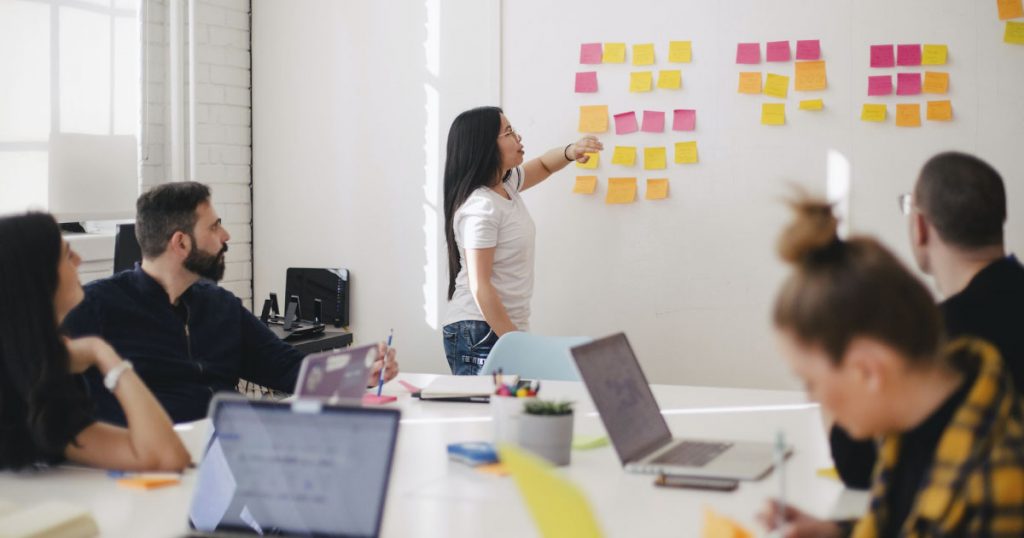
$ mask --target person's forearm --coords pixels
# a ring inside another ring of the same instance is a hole
[[[565,152],[566,146],[553,148],[544,153],[539,159],[544,168],[550,173],[556,172],[567,166],[571,161]]]
[[[510,319],[504,306],[501,301],[496,290],[489,282],[481,285],[476,289],[472,290],[474,298],[478,306],[486,321],[491,328],[499,337],[509,332],[518,330]]]

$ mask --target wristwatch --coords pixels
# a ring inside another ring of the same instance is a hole
[[[122,360],[119,364],[108,371],[103,380],[104,385],[110,392],[114,392],[123,373],[128,370],[133,369],[133,366],[131,362],[127,360]]]

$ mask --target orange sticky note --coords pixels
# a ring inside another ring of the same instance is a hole
[[[795,63],[795,80],[794,89],[797,91],[810,91],[823,90],[827,88],[826,66],[823,60],[817,61],[801,61]]]
[[[655,62],[655,54],[654,45],[650,43],[646,44],[637,44],[633,45],[633,55],[632,64],[637,66],[646,65],[653,65]]]
[[[762,103],[762,111],[761,124],[773,126],[785,125],[785,103]]]
[[[924,75],[923,88],[923,93],[943,94],[947,93],[949,82],[949,74],[945,72],[938,72],[926,71]]]
[[[660,70],[658,76],[657,87],[660,89],[677,89],[681,88],[681,70]]]
[[[815,111],[823,109],[823,99],[814,99],[812,100],[801,100],[799,104],[799,110],[808,110]]]
[[[923,65],[944,65],[947,61],[948,49],[946,45],[936,44],[924,44],[921,63]]]
[[[510,473],[506,466],[502,463],[498,462],[498,463],[485,464],[476,466],[473,469],[478,472],[485,474],[488,474],[501,477],[508,476]]]
[[[636,197],[637,185],[637,179],[634,177],[626,178],[609,178],[608,191],[605,200],[607,204],[625,204],[634,202]]]
[[[896,126],[901,127],[920,127],[921,123],[920,110],[920,104],[916,103],[907,104],[907,103],[896,104]]]
[[[754,535],[737,522],[726,516],[719,514],[709,507],[705,507],[703,527],[701,533],[701,538],[753,538]]]
[[[652,90],[653,74],[651,71],[643,71],[641,72],[632,72],[630,75],[630,85],[629,92],[647,92]]]
[[[691,164],[698,163],[698,150],[696,141],[688,141],[684,142],[675,143],[675,153],[674,162],[677,164]]]
[[[669,62],[674,63],[689,63],[692,59],[692,45],[690,41],[670,41],[669,46]]]
[[[926,116],[929,121],[951,121],[953,114],[951,105],[951,101],[947,100],[941,101],[928,101]]]
[[[1024,23],[1021,22],[1007,21],[1004,36],[1004,42],[1011,44],[1019,44],[1024,45]]]
[[[580,106],[579,125],[579,131],[586,133],[602,133],[607,131],[609,122],[608,117],[608,109],[607,105],[590,105],[588,106]]]
[[[741,72],[739,75],[739,79],[738,92],[744,94],[762,94],[762,76],[760,72]]]
[[[880,122],[885,122],[887,115],[887,108],[885,104],[864,104],[862,108],[861,119],[863,121]]]
[[[645,199],[650,200],[657,200],[666,199],[668,196],[668,190],[669,186],[667,178],[660,178],[656,179],[647,179],[647,182],[645,194]]]
[[[768,73],[766,79],[764,89],[764,94],[773,97],[786,98],[788,93],[789,77],[772,73]]]
[[[597,176],[577,176],[572,192],[575,194],[592,194],[596,191],[597,183]]]
[[[1024,2],[1021,0],[997,0],[998,11],[1000,20],[1004,20],[1018,18],[1024,16]]]
[[[118,486],[131,489],[135,489],[150,490],[180,484],[180,478],[174,477],[151,477],[141,476],[132,478],[124,478],[117,480]]]
[[[605,43],[603,49],[603,63],[625,63],[626,47],[625,43]]]
[[[593,153],[588,153],[584,154],[589,157],[587,161],[583,163],[576,161],[576,167],[584,169],[597,169],[599,164],[600,158],[600,154],[595,152]]]
[[[666,149],[663,147],[644,147],[644,169],[649,170],[657,170],[666,168]]]

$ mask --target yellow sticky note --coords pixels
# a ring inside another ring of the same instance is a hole
[[[921,65],[944,65],[947,61],[948,50],[947,45],[937,44],[924,44],[923,47]]]
[[[644,150],[644,169],[649,170],[666,169],[666,149],[663,147],[646,147]]]
[[[647,184],[645,194],[645,199],[650,200],[657,200],[666,199],[668,196],[669,183],[667,178],[659,178],[657,179],[647,179]]]
[[[1020,44],[1024,45],[1024,23],[1020,22],[1007,21],[1004,36],[1004,42],[1011,44]]]
[[[764,94],[773,97],[786,98],[788,93],[789,77],[770,73],[767,76],[764,88]]]
[[[819,477],[830,479],[836,481],[841,481],[841,477],[840,477],[836,468],[834,467],[830,467],[826,468],[821,468],[817,469],[816,474]]]
[[[814,99],[812,100],[804,100],[800,101],[799,106],[799,110],[810,110],[814,111],[823,109],[823,99]]]
[[[689,63],[692,59],[692,45],[690,41],[670,41],[669,46],[669,62],[674,63]]]
[[[587,106],[580,106],[579,125],[579,131],[586,133],[602,133],[608,131],[608,109],[607,105],[589,105]]]
[[[823,90],[827,88],[827,81],[825,60],[817,61],[801,61],[795,63],[795,74],[794,89],[797,91],[810,91]]]
[[[655,52],[653,44],[647,43],[649,44],[637,44],[633,45],[633,53],[632,64],[637,66],[646,65],[653,65],[655,62]]]
[[[575,194],[592,194],[596,191],[597,181],[597,176],[577,176],[572,192]]]
[[[741,72],[739,75],[739,79],[738,92],[745,94],[758,94],[762,93],[762,77],[760,72]]]
[[[605,200],[607,204],[620,204],[633,203],[636,197],[637,180],[634,176],[627,178],[609,178],[608,189]]]
[[[947,100],[941,101],[928,101],[926,116],[929,121],[951,121],[953,113],[951,105],[951,101]]]
[[[1018,18],[1024,16],[1024,3],[1020,0],[997,0],[998,11],[1000,20],[1004,20]]]
[[[643,71],[641,72],[632,72],[630,75],[630,92],[644,92],[651,91],[652,87],[653,75],[652,71]]]
[[[681,86],[681,70],[660,70],[658,76],[657,87],[660,89],[679,89]]]
[[[753,538],[753,534],[737,522],[726,516],[719,514],[709,507],[705,507],[703,527],[701,533],[701,538]]]
[[[920,110],[920,104],[916,103],[910,104],[896,104],[896,126],[901,127],[918,127],[921,125]]]
[[[612,159],[612,164],[631,166],[635,164],[636,154],[636,147],[626,146],[615,146]]]
[[[947,93],[949,82],[949,74],[945,72],[938,72],[926,71],[924,76],[922,89],[924,93],[943,94]]]
[[[579,488],[555,472],[550,464],[527,452],[509,445],[500,445],[499,450],[501,461],[512,476],[542,537],[569,536],[583,538],[600,538],[602,533],[595,516],[586,498]]]
[[[861,119],[862,121],[883,122],[886,120],[887,114],[886,104],[864,104],[862,108]]]
[[[679,142],[675,144],[675,153],[674,162],[677,164],[691,164],[698,163],[698,156],[697,141],[688,141],[686,142]]]
[[[762,103],[762,111],[761,124],[774,126],[785,125],[785,103]]]
[[[576,167],[584,169],[597,169],[599,164],[600,157],[599,153],[593,152],[595,153],[586,153],[585,155],[590,156],[586,163],[576,162]]]
[[[625,63],[626,47],[625,43],[604,43],[603,48],[603,63]]]

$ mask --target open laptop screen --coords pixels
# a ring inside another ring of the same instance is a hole
[[[225,530],[244,531],[256,534],[282,534],[299,536],[376,537],[380,527],[400,415],[397,410],[321,406],[313,401],[291,404],[218,398],[210,408],[214,431],[201,465],[190,513],[192,527],[202,531]]]
[[[638,460],[671,440],[672,436],[655,400],[642,370],[624,334],[620,333],[570,349],[577,367],[620,459],[623,464]]]

